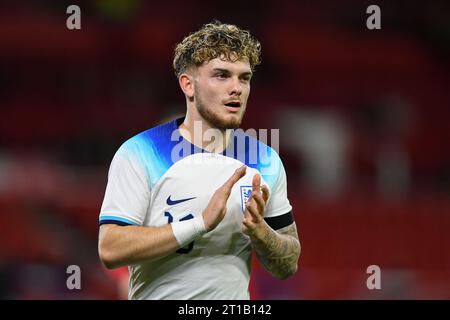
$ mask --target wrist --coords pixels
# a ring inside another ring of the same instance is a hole
[[[203,216],[198,216],[200,217],[195,217],[191,219],[182,221],[175,222],[171,224],[173,233],[178,243],[181,247],[187,244],[207,232],[204,221]]]
[[[268,233],[271,231],[268,225],[264,222],[262,224],[251,231],[249,235],[251,240],[251,241],[255,243],[264,242],[264,239],[266,239]]]

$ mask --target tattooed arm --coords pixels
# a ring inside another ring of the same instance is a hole
[[[258,238],[256,235],[251,236],[252,245],[256,252],[258,259],[263,265],[265,269],[278,279],[285,279],[293,275],[297,270],[297,263],[300,255],[301,249],[296,227],[295,222],[283,228],[276,231],[271,228],[264,222],[266,225]]]
[[[246,204],[246,209],[244,213],[243,226],[243,232],[249,236],[258,258],[268,272],[269,272],[275,277],[281,279],[285,279],[293,275],[297,269],[297,263],[300,255],[301,249],[296,227],[295,222],[287,226],[276,231],[271,228],[264,219],[264,213],[269,196],[269,192],[266,186],[260,186],[260,177],[257,173],[253,179],[252,188],[252,193]]]

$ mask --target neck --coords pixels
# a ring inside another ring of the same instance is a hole
[[[216,153],[222,153],[226,149],[229,144],[231,135],[231,130],[222,130],[212,127],[207,121],[195,119],[187,114],[183,123],[179,127],[181,135],[187,140],[191,143],[209,152]]]

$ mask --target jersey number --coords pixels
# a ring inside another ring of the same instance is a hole
[[[193,249],[194,241],[193,241],[184,247],[177,250],[176,252],[182,254],[188,254]],[[168,218],[168,222],[170,225],[173,221],[173,217],[169,212],[165,212],[164,215]],[[187,215],[179,220],[179,221],[183,221],[191,219],[192,219],[195,217],[191,214],[189,214]]]

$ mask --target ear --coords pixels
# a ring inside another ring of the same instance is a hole
[[[195,90],[194,89],[194,80],[192,76],[186,73],[182,73],[179,77],[179,84],[182,90],[188,99],[192,100],[194,98],[194,94]]]

